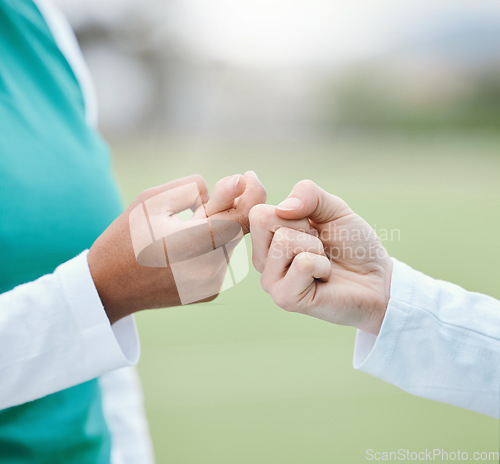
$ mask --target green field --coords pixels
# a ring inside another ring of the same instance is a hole
[[[139,367],[146,398],[146,405],[158,464],[321,464],[365,462],[365,450],[432,449],[486,451],[499,450],[499,424],[495,419],[412,396],[352,368],[352,353],[355,330],[280,310],[260,288],[258,274],[253,270],[241,284],[223,293],[214,302],[185,308],[143,312],[137,316],[142,342],[142,355]],[[427,137],[383,137],[345,138],[328,142],[218,142],[206,140],[156,139],[113,142],[115,171],[126,202],[131,201],[142,189],[196,172],[205,176],[211,188],[220,177],[255,169],[268,189],[268,202],[275,204],[285,197],[295,182],[308,177],[344,199],[377,230],[398,229],[400,239],[384,242],[388,250],[394,256],[435,277],[456,282],[466,288],[500,298],[500,243],[500,137],[452,135]]]

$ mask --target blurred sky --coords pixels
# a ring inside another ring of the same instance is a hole
[[[63,10],[76,32],[95,82],[100,110],[100,127],[105,133],[164,132],[213,135],[270,136],[309,136],[345,123],[355,125],[369,113],[373,115],[370,124],[378,123],[380,112],[395,114],[385,125],[389,127],[413,113],[416,118],[445,118],[483,85],[481,76],[493,70],[495,76],[500,76],[500,0],[85,0],[54,0]],[[493,102],[491,91],[482,101]]]
[[[177,41],[195,55],[243,66],[276,66],[335,65],[367,58],[389,50],[408,33],[410,39],[412,30],[421,30],[434,21],[438,22],[480,13],[485,17],[491,16],[500,17],[500,2],[495,0],[250,0],[108,0],[56,0],[75,25],[87,21],[115,22],[127,20],[131,22],[139,16],[165,24],[164,32],[150,40],[162,40],[163,33]]]

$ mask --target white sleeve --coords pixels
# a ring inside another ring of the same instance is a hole
[[[154,464],[154,453],[145,412],[143,396],[139,376],[134,366],[111,371],[99,377],[99,384],[101,389],[103,413],[111,436],[111,464]]]
[[[42,277],[35,281],[21,285],[8,292],[0,295],[0,409],[28,402],[97,377],[105,372],[136,363],[139,356],[139,342],[133,316],[126,317],[111,326],[94,285],[87,263],[87,251],[58,267],[54,273]]]
[[[467,291],[456,285],[429,277],[394,259],[394,265],[391,286],[391,297],[381,329],[378,337],[358,330],[354,354],[354,367],[391,383],[413,394],[475,411],[499,418],[500,400],[500,301],[488,296]]]

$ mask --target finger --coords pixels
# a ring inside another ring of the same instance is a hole
[[[231,245],[235,246],[243,236],[240,226],[233,221],[215,221],[211,223],[205,220],[205,221],[188,222],[189,226],[175,231],[163,237],[163,243],[168,255],[168,260],[170,264],[191,259],[211,252],[222,245]]]
[[[252,243],[252,258],[254,266],[258,272],[262,272],[264,268],[265,263],[272,240],[275,231],[281,227],[286,227],[308,233],[316,233],[307,219],[291,220],[283,219],[277,216],[275,206],[265,204],[254,206],[250,212],[250,224]]]
[[[264,290],[268,292],[273,287],[275,283],[284,278],[290,265],[294,259],[296,255],[305,252],[321,255],[325,255],[323,244],[318,238],[306,233],[284,227],[281,227],[275,232],[265,264],[261,279],[261,283]]]
[[[308,180],[304,180],[297,183],[288,197],[276,207],[278,216],[287,219],[295,219],[307,217],[317,224],[327,223],[345,216],[353,212],[342,199],[325,191],[312,181]]]
[[[194,203],[190,209],[196,209],[200,204],[205,203],[209,200],[208,189],[205,179],[199,175],[193,175],[175,180],[162,185],[150,188],[144,191],[139,197],[142,202],[164,192],[179,188],[180,187],[191,184],[195,184],[196,188],[195,190],[198,194],[194,199]],[[189,201],[192,199],[189,196]]]
[[[287,293],[289,298],[295,301],[302,300],[306,296],[308,291],[314,289],[314,285],[318,283],[317,280],[327,281],[331,273],[331,263],[328,258],[324,255],[308,252],[303,252],[296,255],[292,262],[288,271],[280,283],[278,291],[283,291]]]
[[[147,199],[143,203],[151,224],[154,230],[154,224],[168,226],[168,224],[172,225],[172,221],[166,221],[166,219],[171,217],[175,214],[190,209],[194,211],[197,205],[201,205],[201,200],[199,190],[197,184],[193,182],[186,184],[180,185],[174,188],[170,188]]]
[[[234,200],[244,193],[246,185],[246,179],[240,174],[231,176],[222,179],[215,185],[210,198],[205,206],[205,211],[207,216],[210,216],[220,212],[228,210],[234,207]]]
[[[140,249],[147,242],[151,240],[156,241],[179,229],[184,228],[184,224],[180,221],[173,221],[168,219],[177,213],[189,209],[194,209],[197,204],[201,204],[200,187],[200,178],[196,177],[190,177],[147,191],[140,195],[129,211],[129,223],[132,236],[135,243],[134,248]],[[204,180],[201,185],[203,187]]]
[[[265,203],[267,195],[266,190],[254,171],[249,171],[244,174],[246,185],[245,190],[238,200],[232,215],[231,219],[235,220],[240,223],[242,229],[245,234],[250,231],[249,218],[250,209],[256,205]]]

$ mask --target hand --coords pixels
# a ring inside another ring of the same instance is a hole
[[[262,273],[261,281],[263,289],[270,294],[277,305],[286,310],[303,313],[334,323],[353,326],[374,334],[379,333],[389,299],[392,268],[392,262],[373,229],[360,217],[353,212],[343,200],[324,191],[313,182],[306,180],[295,185],[289,197],[276,207],[269,205],[257,205],[250,211],[250,225],[252,233],[253,263],[257,270]]]
[[[220,290],[228,265],[227,260],[240,237],[249,232],[248,213],[253,206],[266,200],[266,192],[254,172],[248,172],[243,175],[232,176],[223,179],[216,184],[210,198],[205,180],[199,176],[190,176],[144,191],[104,232],[95,242],[88,253],[88,262],[91,274],[104,307],[111,323],[139,310],[175,306],[188,302],[207,301],[215,298]],[[183,221],[175,214],[186,209],[194,211],[190,220]],[[148,213],[147,221],[144,211]]]

